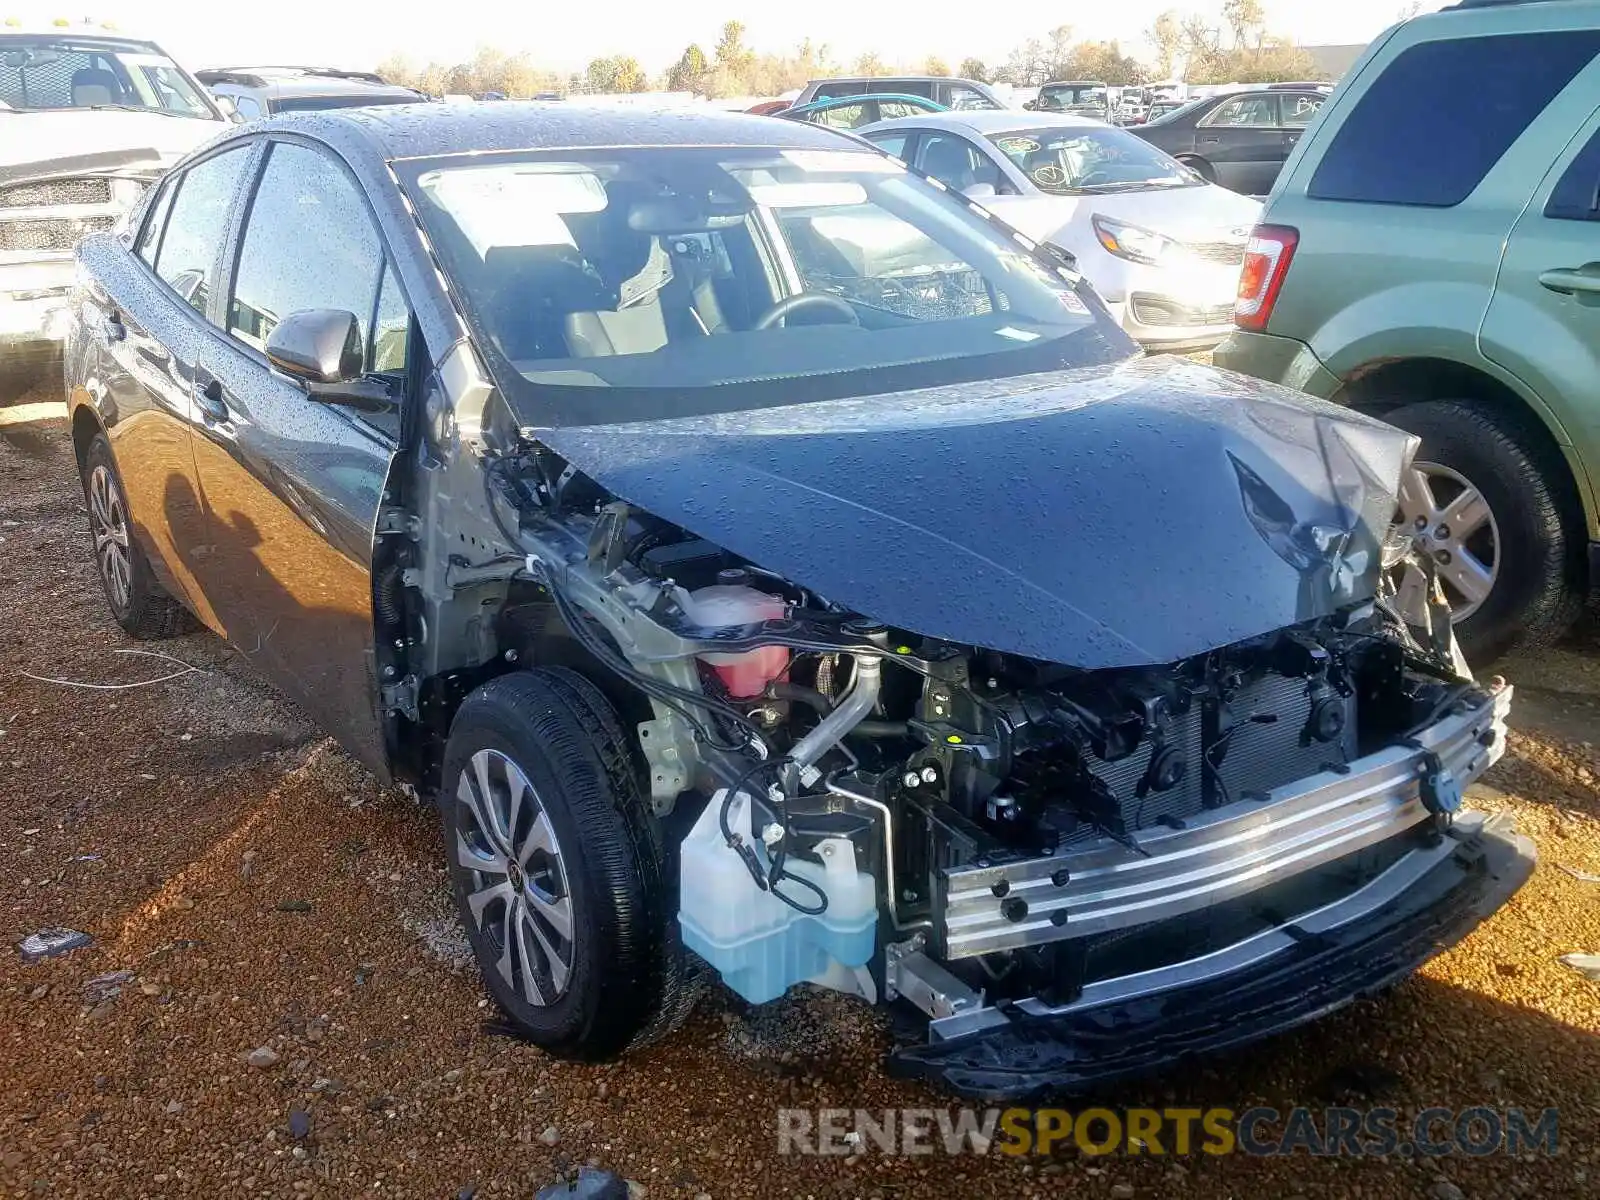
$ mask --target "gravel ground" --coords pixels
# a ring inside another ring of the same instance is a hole
[[[1393,991],[1249,1053],[1118,1091],[1112,1104],[1321,1105],[1374,1099],[1409,1112],[1432,1105],[1560,1106],[1562,1151],[1554,1159],[1082,1159],[778,1158],[776,1108],[943,1106],[947,1097],[886,1078],[878,1064],[889,1033],[873,1013],[831,994],[802,995],[750,1015],[728,996],[712,996],[680,1035],[618,1066],[571,1066],[484,1029],[490,1013],[448,903],[436,820],[375,783],[209,634],[192,635],[158,647],[194,668],[158,685],[114,692],[37,681],[22,674],[98,683],[138,681],[179,668],[133,655],[98,594],[65,428],[40,389],[0,414],[0,936],[0,1189],[17,1196],[527,1196],[564,1170],[592,1161],[637,1182],[651,1196],[1057,1196],[1464,1197],[1596,1195],[1600,1177],[1600,987],[1556,962],[1562,952],[1600,950],[1600,888],[1561,869],[1600,874],[1600,755],[1585,737],[1600,699],[1600,628],[1592,619],[1562,651],[1502,667],[1527,695],[1509,757],[1478,790],[1476,804],[1513,811],[1542,857],[1531,884],[1472,938]],[[52,924],[90,931],[94,946],[28,966],[9,945]]]

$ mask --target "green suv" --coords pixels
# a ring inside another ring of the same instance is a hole
[[[1235,332],[1214,354],[1218,365],[1287,384],[1382,417],[1422,439],[1416,465],[1401,496],[1400,518],[1435,562],[1467,653],[1476,659],[1557,638],[1576,619],[1591,579],[1600,580],[1600,517],[1595,488],[1600,448],[1600,0],[1468,0],[1449,9],[1402,23],[1378,38],[1322,111],[1285,167],[1252,238],[1241,280]],[[1428,585],[1418,577],[1399,581],[1402,589]]]

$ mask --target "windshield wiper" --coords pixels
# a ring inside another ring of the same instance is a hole
[[[77,109],[87,109],[92,111],[113,110],[135,112],[148,112],[168,116],[190,116],[194,114],[182,113],[165,108],[121,103],[100,104],[72,106]]]
[[[1075,191],[1080,194],[1107,194],[1167,186],[1171,182],[1182,182],[1180,181],[1154,180],[1142,180],[1079,186]]]

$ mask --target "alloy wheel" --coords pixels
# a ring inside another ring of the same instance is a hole
[[[90,477],[89,496],[89,510],[97,564],[103,581],[117,610],[124,613],[130,606],[132,599],[132,564],[125,506],[116,479],[105,465],[96,465]]]
[[[1472,616],[1488,598],[1499,575],[1501,542],[1498,524],[1480,489],[1456,470],[1436,463],[1417,462],[1405,473],[1397,501],[1397,520],[1412,539],[1417,552],[1431,558],[1451,606],[1452,621],[1458,623]],[[1398,601],[1402,612],[1415,613],[1425,609],[1426,580],[1416,565],[1406,564],[1398,581]]]
[[[564,860],[546,807],[526,775],[508,756],[491,748],[476,752],[459,778],[455,855],[459,864],[471,873],[466,902],[474,923],[498,953],[493,967],[528,1004],[543,1007],[555,1003],[566,991],[573,964],[573,925],[570,888]]]

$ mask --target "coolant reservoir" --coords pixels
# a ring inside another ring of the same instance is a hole
[[[691,623],[710,630],[753,624],[783,618],[786,606],[784,599],[741,584],[719,584],[680,594],[685,613]],[[732,697],[745,698],[758,696],[769,683],[783,675],[789,664],[790,651],[786,647],[772,646],[736,654],[708,654],[701,659],[714,669]]]
[[[771,893],[760,889],[737,852],[729,847],[721,832],[720,813],[726,791],[717,790],[681,846],[680,927],[684,943],[718,970],[726,984],[752,1004],[778,999],[790,985],[807,980],[821,981],[835,961],[846,968],[858,968],[870,962],[876,943],[877,901],[875,877],[857,866],[853,844],[846,838],[830,838],[818,844],[823,864],[796,857],[787,858],[784,869],[811,882],[827,896],[827,908],[818,916],[801,913]],[[752,835],[750,798],[740,792],[729,809],[729,828],[751,846],[762,846]],[[807,906],[815,906],[817,893],[790,880],[779,883],[781,889]],[[765,866],[765,847],[756,850]]]

